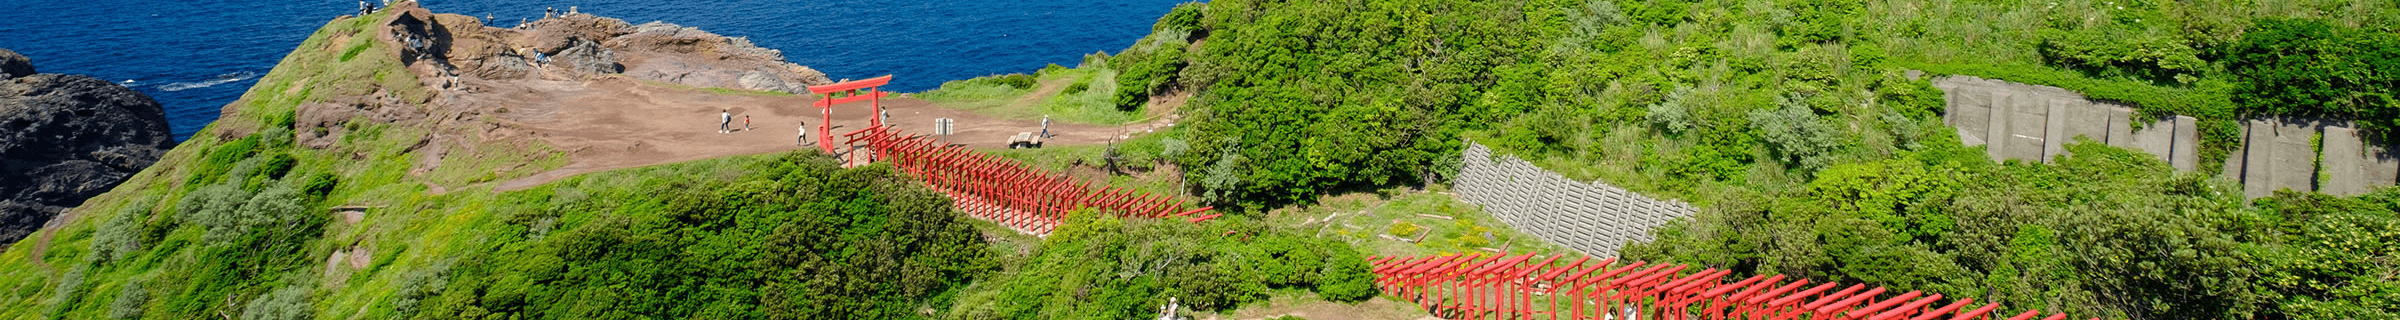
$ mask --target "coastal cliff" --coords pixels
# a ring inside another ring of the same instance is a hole
[[[161,106],[148,96],[112,82],[79,75],[37,73],[29,59],[10,50],[0,49],[0,243],[11,243],[34,230],[59,213],[104,192],[155,162],[174,142]]]

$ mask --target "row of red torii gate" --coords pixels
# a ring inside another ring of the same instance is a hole
[[[1886,296],[1887,288],[1853,284],[1845,287],[1829,281],[1810,286],[1810,280],[1760,275],[1726,283],[1732,271],[1710,268],[1691,272],[1690,265],[1638,262],[1616,266],[1614,257],[1589,264],[1590,256],[1559,265],[1560,254],[1535,262],[1536,253],[1487,255],[1385,256],[1369,259],[1380,292],[1421,305],[1437,316],[1452,319],[1595,319],[1618,320],[1652,319],[1841,320],[1993,320],[2000,305],[1990,302],[1974,308],[1974,299],[1964,298],[1936,306],[1945,296],[1914,291]],[[961,211],[1026,233],[1046,236],[1073,210],[1091,209],[1116,217],[1181,218],[1197,224],[1220,216],[1207,207],[1185,210],[1185,201],[1104,185],[1097,190],[1089,183],[1031,168],[1019,162],[984,154],[922,135],[907,135],[883,122],[879,87],[889,83],[891,76],[810,87],[811,93],[825,95],[813,105],[825,111],[817,131],[819,148],[844,160],[845,167],[884,161],[950,197]],[[833,105],[868,101],[873,111],[868,127],[842,134],[838,145],[831,125]],[[2040,310],[2026,310],[2005,320],[2064,320],[2064,312],[2042,317]]]
[[[813,104],[824,112],[817,130],[817,145],[824,151],[843,159],[845,166],[858,166],[880,161],[885,162],[953,199],[957,208],[977,218],[989,220],[1025,233],[1046,236],[1060,224],[1069,212],[1086,209],[1117,217],[1162,218],[1181,218],[1195,224],[1221,216],[1209,213],[1211,207],[1184,210],[1187,204],[1184,200],[1104,185],[1095,188],[1091,183],[1029,167],[1020,162],[977,152],[924,135],[907,135],[884,121],[880,98],[888,96],[878,88],[889,83],[893,76],[888,76],[809,87],[810,93],[824,96]],[[832,108],[837,105],[867,101],[872,111],[867,127],[841,134],[838,145],[832,122]]]
[[[1592,264],[1590,256],[1557,265],[1563,254],[1542,259],[1534,253],[1485,255],[1387,256],[1369,258],[1378,287],[1385,294],[1421,305],[1437,316],[1450,319],[1591,319],[1626,320],[1636,319],[1855,320],[1991,320],[1998,316],[1999,303],[1984,303],[1978,308],[1973,298],[1961,298],[1943,305],[1941,294],[1915,291],[1893,294],[1886,288],[1856,284],[1841,286],[1834,282],[1812,283],[1807,279],[1788,279],[1783,275],[1758,275],[1731,282],[1731,270],[1710,268],[1694,271],[1691,265],[1637,262],[1619,265],[1613,257]],[[2007,320],[2064,320],[2068,315],[2057,313],[2044,317],[2039,309],[2016,313]]]

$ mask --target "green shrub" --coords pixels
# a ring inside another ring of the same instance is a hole
[[[2185,38],[2171,35],[2148,35],[2109,28],[2090,28],[2074,30],[2044,29],[2037,34],[2040,40],[2036,50],[2052,62],[2077,69],[2101,77],[2133,77],[2159,84],[2187,85],[2199,80],[2198,76],[2210,65],[2199,57],[2201,51],[2191,46]]]
[[[330,195],[333,190],[340,184],[340,178],[332,173],[326,172],[320,172],[310,176],[301,186],[300,190],[306,197],[310,203],[320,202]]]
[[[263,129],[252,135],[258,138],[258,147],[264,150],[287,149],[294,147],[296,136],[295,132],[288,123],[280,126],[271,126]]]
[[[1169,42],[1160,45],[1157,50],[1144,55],[1119,55],[1125,59],[1141,59],[1127,64],[1127,68],[1117,76],[1118,89],[1114,96],[1115,105],[1122,111],[1136,110],[1146,103],[1151,95],[1161,93],[1174,85],[1175,78],[1186,64],[1184,60],[1184,51],[1187,45],[1181,42]]]
[[[2243,115],[2294,115],[2340,117],[2357,121],[2364,127],[2381,132],[2400,129],[2400,37],[2389,33],[2336,26],[2325,20],[2299,20],[2270,19],[2262,21],[2233,47],[2226,60],[2227,68],[2240,79],[2234,97]]]
[[[287,153],[278,153],[269,157],[261,164],[256,173],[256,177],[262,178],[268,180],[281,179],[299,164],[297,158]]]
[[[1189,151],[1190,147],[1188,143],[1180,139],[1170,138],[1166,138],[1160,141],[1160,146],[1159,157],[1169,159],[1181,157],[1184,153]]]
[[[115,299],[110,304],[109,319],[138,319],[143,313],[144,308],[149,301],[149,294],[145,287],[147,281],[142,278],[138,278],[128,281],[121,286],[121,290]]]
[[[86,286],[85,278],[88,267],[78,266],[60,276],[59,281],[54,288],[53,293],[51,315],[53,319],[64,318],[65,313],[71,310],[80,302]]]
[[[241,183],[238,178],[236,181],[206,186],[184,195],[177,207],[180,212],[179,217],[187,224],[198,226],[205,230],[203,238],[205,243],[225,243],[238,236],[247,235],[250,224],[240,212],[242,205],[251,199],[252,195],[240,187]]]
[[[1075,94],[1082,93],[1090,89],[1090,83],[1078,81],[1064,88],[1061,94]]]
[[[446,261],[412,271],[402,276],[398,287],[394,293],[393,304],[395,313],[399,316],[404,318],[413,316],[422,310],[426,299],[435,298],[446,289],[451,263]]]
[[[1360,302],[1373,297],[1379,293],[1375,287],[1374,276],[1364,258],[1350,246],[1334,245],[1321,247],[1327,253],[1325,262],[1313,289],[1320,297],[1330,301],[1347,302]]]
[[[308,234],[308,227],[302,223],[316,218],[307,214],[306,205],[307,198],[298,189],[283,183],[268,182],[269,186],[255,194],[242,190],[240,179],[225,183],[204,187],[189,194],[177,205],[185,222],[205,228],[204,243],[233,245],[237,240],[249,239],[254,235],[265,235],[267,240],[278,243]]]
[[[301,320],[313,318],[314,311],[309,300],[310,290],[307,286],[294,285],[282,287],[261,295],[246,304],[241,315],[242,320]]]
[[[252,157],[258,149],[258,139],[254,136],[237,139],[207,149],[206,155],[187,183],[192,184],[204,184],[217,182],[219,178],[235,164],[241,161]]]
[[[87,259],[96,262],[105,263],[125,258],[141,249],[142,233],[141,226],[149,215],[150,206],[147,200],[133,202],[118,210],[95,230],[91,244],[91,252]]]
[[[1946,93],[1931,85],[1930,81],[1922,80],[1910,80],[1895,74],[1887,74],[1876,83],[1876,101],[1903,116],[1915,119],[1938,119],[1947,106]]]
[[[1240,171],[1246,159],[1233,149],[1222,149],[1219,157],[1204,170],[1194,170],[1203,174],[1200,187],[1203,192],[1201,199],[1203,203],[1207,203],[1223,205],[1232,204],[1242,196],[1243,175]]]
[[[1020,74],[1007,74],[1005,75],[990,76],[974,79],[985,83],[999,85],[1021,90],[1033,88],[1038,85],[1038,80],[1034,75]]]
[[[1170,12],[1160,18],[1153,26],[1153,30],[1201,30],[1202,19],[1207,7],[1206,3],[1194,1],[1179,4],[1172,8]]]
[[[1839,132],[1821,119],[1808,107],[1802,103],[1806,98],[1786,97],[1779,108],[1750,111],[1748,118],[1762,138],[1785,160],[1795,164],[1805,172],[1813,172],[1831,165],[1835,159],[1835,153],[1841,146]]]
[[[1653,126],[1669,134],[1682,134],[1696,127],[1697,123],[1693,118],[1689,109],[1685,106],[1685,102],[1692,93],[1692,89],[1687,87],[1677,87],[1658,102],[1648,106],[1644,118]]]

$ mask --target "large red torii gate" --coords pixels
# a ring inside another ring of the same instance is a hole
[[[1532,262],[1536,254],[1513,255],[1504,253],[1492,255],[1385,256],[1368,259],[1378,288],[1382,293],[1419,304],[1436,316],[1451,319],[1626,319],[1620,310],[1636,312],[1634,319],[1853,320],[1991,320],[1998,316],[1998,302],[1971,309],[1974,299],[1964,298],[1936,307],[1944,295],[1912,291],[1879,299],[1888,289],[1855,284],[1834,292],[1835,283],[1827,282],[1803,289],[1810,281],[1804,278],[1784,284],[1785,275],[1758,275],[1727,284],[1731,271],[1712,268],[1685,273],[1692,265],[1638,262],[1612,267],[1618,261],[1612,257],[1589,265],[1591,256],[1556,265],[1563,255]],[[2043,314],[2038,310],[2028,310],[2004,319],[2031,320]],[[2058,312],[2041,320],[2065,320],[2068,315]]]
[[[1102,185],[1096,190],[1090,183],[1036,169],[1013,160],[983,154],[922,135],[903,135],[900,130],[883,122],[880,98],[888,96],[878,88],[890,82],[892,75],[875,78],[809,87],[810,92],[824,96],[812,105],[823,109],[818,145],[827,153],[841,155],[847,152],[836,147],[831,124],[831,107],[840,104],[867,101],[872,108],[868,127],[843,134],[845,147],[855,147],[864,142],[866,154],[842,157],[846,167],[886,160],[904,173],[914,176],[928,187],[951,197],[956,208],[974,217],[994,221],[1011,228],[1035,235],[1046,235],[1064,221],[1067,212],[1092,208],[1103,214],[1126,218],[1183,218],[1192,223],[1202,222],[1221,216],[1208,213],[1213,207],[1184,210],[1185,202],[1169,196],[1156,196],[1133,190]],[[836,93],[849,93],[841,98]]]
[[[880,91],[879,87],[887,84],[893,79],[892,74],[879,77],[819,86],[807,87],[812,93],[823,95],[821,99],[812,104],[823,110],[823,115],[819,128],[819,146],[829,153],[839,153],[832,144],[831,107],[841,104],[863,101],[871,102],[870,128],[863,129],[859,132],[884,126],[882,116],[883,112],[880,106],[880,98],[887,96],[887,93]],[[849,93],[846,97],[834,97],[838,93]],[[861,88],[867,91],[862,94],[858,93]]]

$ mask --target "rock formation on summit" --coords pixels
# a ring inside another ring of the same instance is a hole
[[[408,43],[413,54],[403,61],[412,64],[419,59],[431,59],[449,67],[434,74],[464,74],[487,80],[507,80],[549,76],[582,77],[621,74],[638,79],[698,87],[712,87],[792,93],[803,93],[806,86],[832,83],[828,77],[817,70],[784,61],[780,51],[758,47],[745,38],[727,37],[688,27],[659,22],[634,25],[618,19],[578,13],[539,20],[512,28],[489,27],[474,18],[455,14],[433,14],[420,8],[400,7],[405,13],[393,16],[383,23],[395,33],[383,36],[400,43]]]
[[[0,48],[0,243],[13,243],[62,211],[79,205],[86,199],[105,192],[152,164],[174,144],[162,107],[150,97],[115,83],[86,76],[36,73],[25,56]]]

